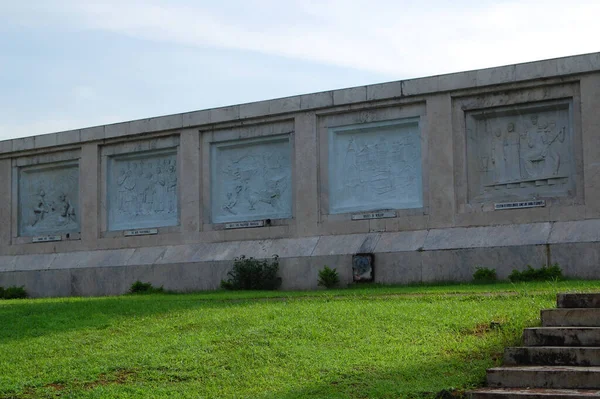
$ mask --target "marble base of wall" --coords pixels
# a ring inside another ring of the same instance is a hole
[[[241,255],[263,258],[276,254],[280,256],[280,272],[284,290],[317,288],[318,271],[325,265],[337,268],[343,285],[352,283],[352,255],[359,253],[374,253],[374,282],[393,284],[445,281],[469,281],[477,266],[496,268],[499,279],[506,279],[513,269],[524,270],[528,264],[534,267],[558,263],[566,276],[575,278],[600,279],[600,219],[569,222],[557,222],[481,227],[437,229],[404,232],[359,234],[271,240],[210,243],[128,249],[12,256],[0,256],[0,286],[24,286],[33,297],[116,295],[125,293],[134,281],[139,280],[180,292],[217,289],[231,267],[234,258]]]

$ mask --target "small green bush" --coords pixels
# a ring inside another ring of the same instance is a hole
[[[336,269],[332,269],[325,265],[323,269],[319,271],[318,282],[318,286],[323,286],[326,288],[332,288],[338,285],[340,281],[339,275]]]
[[[164,291],[163,287],[155,287],[150,283],[144,283],[138,280],[132,284],[130,288],[129,293],[134,294],[146,294],[159,293],[163,293]]]
[[[509,277],[510,282],[533,281],[564,280],[564,278],[562,274],[562,270],[557,263],[551,266],[542,266],[541,268],[537,269],[532,268],[530,265],[527,265],[527,269],[523,271],[513,270]]]
[[[6,288],[0,287],[0,299],[19,299],[26,298],[29,296],[23,286],[12,286]]]
[[[228,272],[228,280],[221,280],[221,287],[225,289],[234,290],[275,290],[279,288],[281,284],[281,278],[277,276],[279,265],[278,256],[274,255],[270,261],[266,259],[259,260],[252,257],[248,257],[242,256],[235,258],[232,270]]]
[[[473,275],[473,281],[475,282],[479,282],[484,283],[493,282],[497,280],[497,274],[495,269],[477,266],[475,271]]]

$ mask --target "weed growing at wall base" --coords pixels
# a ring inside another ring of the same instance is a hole
[[[473,275],[473,281],[477,283],[486,283],[495,282],[497,279],[497,274],[495,269],[486,268],[477,266],[475,271]]]
[[[27,292],[26,291],[23,286],[12,286],[5,288],[0,286],[0,299],[18,299],[27,298],[28,296]]]
[[[228,280],[221,280],[221,287],[230,290],[275,290],[279,288],[281,284],[281,278],[277,276],[279,269],[279,263],[278,256],[274,255],[270,261],[266,259],[256,259],[252,257],[246,257],[243,255],[234,259],[234,264],[232,270],[228,272]]]
[[[526,270],[523,271],[513,270],[509,277],[510,282],[532,281],[543,281],[562,280],[563,278],[562,270],[556,262],[553,266],[543,266],[538,269],[534,269],[528,264]]]
[[[332,288],[338,286],[340,281],[339,275],[336,269],[332,269],[325,265],[323,269],[319,271],[318,286],[322,286],[326,288]]]
[[[138,280],[132,284],[129,291],[130,294],[145,294],[160,293],[164,293],[164,290],[162,286],[160,287],[155,287],[150,283],[145,283]]]

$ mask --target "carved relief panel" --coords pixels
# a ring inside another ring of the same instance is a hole
[[[20,167],[18,171],[18,227],[20,236],[33,236],[49,234],[77,232],[80,230],[79,211],[79,171],[78,160],[48,164]]]
[[[175,149],[144,151],[135,153],[116,155],[108,158],[108,177],[107,181],[108,211],[108,230],[118,230],[177,225],[179,220],[177,155]]]
[[[467,112],[466,116],[469,199],[473,202],[567,196],[571,196],[575,182],[572,176],[575,169],[573,154],[571,116],[571,101],[563,101],[554,103],[526,105],[516,107]]]
[[[212,219],[213,223],[219,223],[265,219],[290,218],[292,214],[291,159],[290,136],[286,135],[218,143],[212,143],[211,148],[211,197]]]
[[[422,182],[422,165],[419,123],[419,118],[406,119],[330,128],[329,133],[329,201],[330,213],[338,213],[384,209],[398,209],[419,208],[423,206]]]

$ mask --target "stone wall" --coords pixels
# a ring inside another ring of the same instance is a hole
[[[495,267],[502,278],[512,270],[558,262],[569,277],[600,278],[600,191],[600,53],[572,57],[331,91],[31,137],[0,142],[0,274],[0,286],[23,285],[35,296],[120,294],[137,278],[180,291],[217,288],[236,256],[280,256],[284,289],[316,288],[318,270],[325,265],[338,268],[345,283],[353,281],[353,255],[373,254],[373,280],[386,283],[409,283],[425,281],[469,280],[476,266]]]

